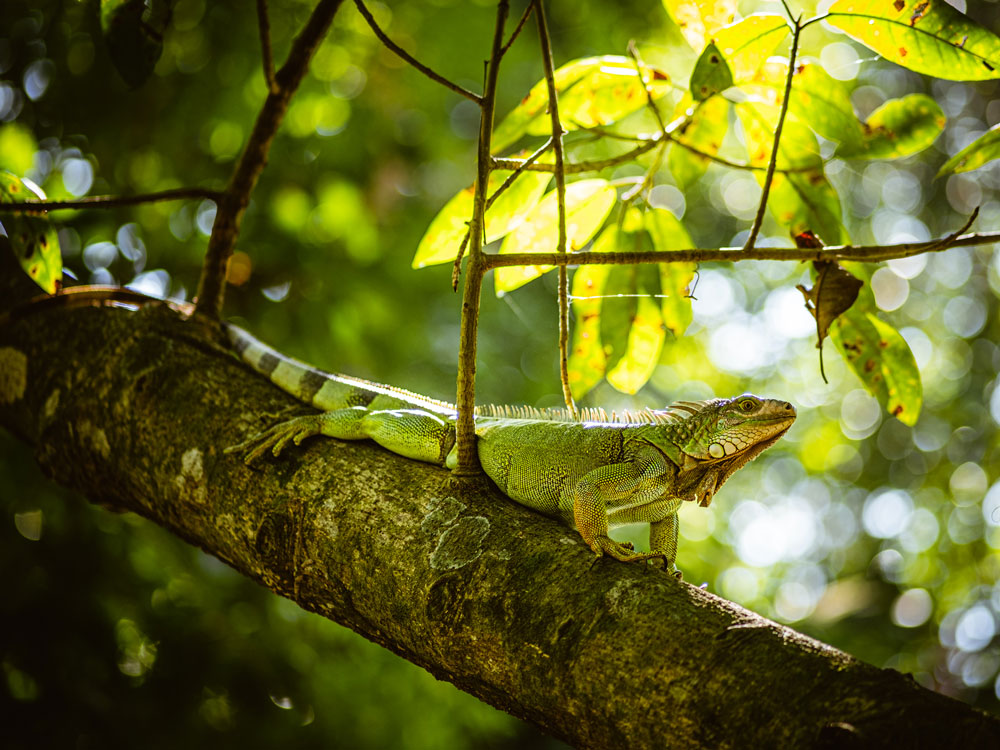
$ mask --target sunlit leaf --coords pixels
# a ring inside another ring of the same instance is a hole
[[[0,245],[7,245],[17,258],[24,271],[47,293],[52,294],[58,290],[62,279],[62,265],[60,247],[56,229],[46,216],[19,214],[3,214],[0,218],[0,228],[6,237],[0,237]],[[10,172],[0,171],[0,202],[19,203],[45,197],[40,191],[36,191]]]
[[[152,73],[163,51],[163,34],[169,24],[174,0],[101,0],[101,25],[112,63],[125,82],[134,89],[146,81]]]
[[[0,169],[6,169],[16,175],[24,175],[33,165],[34,155],[38,148],[35,138],[29,129],[20,123],[13,122],[0,125]]]
[[[992,127],[984,134],[949,159],[939,170],[937,177],[945,176],[950,174],[971,171],[980,167],[1000,157],[1000,123]]]
[[[616,389],[628,394],[634,394],[649,380],[659,360],[665,337],[665,329],[659,307],[654,300],[647,296],[640,296],[637,301],[636,310],[628,330],[628,340],[624,354],[607,373],[607,380]]]
[[[573,333],[568,362],[568,375],[571,391],[575,399],[580,399],[604,378],[607,368],[607,356],[601,338],[601,313],[606,282],[612,266],[594,265],[581,266],[574,272],[571,289],[573,316]],[[618,228],[612,224],[595,240],[592,250],[596,252],[614,252],[618,250]]]
[[[864,131],[853,109],[850,86],[833,78],[817,63],[804,63],[798,65],[793,81],[792,95],[789,104],[789,116],[805,124],[824,138],[855,149],[861,143]],[[783,86],[787,66],[781,66],[782,81],[774,81],[774,86]]]
[[[725,90],[733,85],[733,79],[731,71],[727,62],[715,44],[709,43],[700,56],[692,72],[690,83],[690,91],[693,98],[697,101],[701,101]]]
[[[722,97],[711,97],[695,104],[688,92],[675,109],[675,116],[687,116],[687,121],[672,133],[675,143],[671,144],[667,160],[670,171],[681,190],[686,190],[704,175],[710,163],[710,156],[717,155],[728,128],[730,103]]]
[[[470,186],[456,194],[433,219],[418,246],[411,267],[416,268],[453,261],[467,232],[473,208],[474,186]],[[485,223],[486,242],[491,242],[503,237],[520,225],[524,218],[538,203],[551,179],[551,173],[526,171],[521,173],[511,186],[499,196],[486,212]],[[491,196],[510,175],[509,171],[494,170],[489,177],[487,194]]]
[[[639,289],[638,282],[639,267],[634,265],[615,265],[610,267],[603,291],[603,301],[600,320],[600,331],[602,344],[607,357],[606,366],[610,371],[627,352],[629,332],[637,310]]]
[[[793,235],[808,231],[818,234],[829,244],[847,244],[850,240],[842,221],[842,213],[839,197],[821,169],[785,174],[775,173],[768,202],[768,206],[775,219]],[[764,174],[757,172],[758,181],[762,182]]]
[[[735,105],[736,111],[743,129],[746,148],[752,165],[765,168],[769,161],[774,141],[774,132],[781,108],[773,99],[774,89],[767,86],[750,86],[753,98]],[[823,161],[816,136],[806,123],[792,116],[786,116],[778,151],[777,169],[821,168]]]
[[[998,77],[997,70],[1000,66],[1000,38],[942,0],[839,0],[830,7],[826,21],[893,62],[920,73],[952,80],[983,80]]]
[[[646,89],[639,77],[634,62],[628,57],[608,55],[575,60],[555,70],[554,77],[559,102],[560,120],[565,130],[608,125],[647,105]],[[546,82],[542,80],[535,85],[524,99],[495,127],[492,138],[492,149],[499,151],[514,143],[525,134],[540,135],[552,133],[548,110],[549,99]],[[670,91],[669,79],[663,71],[646,66],[643,73],[651,93],[655,99]]]
[[[709,40],[717,30],[733,22],[738,4],[738,0],[663,0],[664,8],[677,25],[688,44],[697,51],[701,51]]]
[[[781,16],[773,14],[754,14],[737,22],[719,29],[712,34],[712,39],[729,64],[734,80],[738,82],[750,79],[772,53],[777,45],[790,33],[790,28],[786,20]]]
[[[601,179],[589,179],[567,184],[566,189],[566,226],[569,252],[582,249],[595,235],[609,214],[616,200],[616,190],[608,181]],[[558,205],[556,191],[550,191],[524,218],[522,222],[503,241],[499,252],[503,254],[520,253],[551,253],[557,251],[558,239]],[[498,267],[494,272],[495,287],[498,294],[511,291],[536,278],[551,268],[550,266]]]
[[[662,322],[666,329],[670,331],[675,339],[683,334],[694,318],[688,288],[695,275],[697,264],[690,262],[659,263]],[[692,241],[685,227],[671,212],[663,209],[651,209],[645,213],[645,224],[653,243],[655,250],[668,252],[672,250],[693,248]]]
[[[947,119],[935,100],[925,94],[912,94],[901,98],[887,101],[872,113],[864,124],[864,133],[862,141],[852,144],[845,142],[840,144],[836,156],[887,159],[905,156],[919,152],[931,146],[942,131]]]
[[[837,319],[830,328],[831,338],[849,366],[858,376],[866,388],[888,412],[907,425],[914,425],[919,417],[922,400],[922,388],[918,369],[913,355],[906,342],[894,328],[878,318],[864,304],[856,304]]]

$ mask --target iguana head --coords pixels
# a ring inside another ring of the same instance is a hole
[[[698,403],[681,401],[670,408],[682,419],[665,425],[666,429],[652,430],[644,436],[674,461],[682,471],[706,464],[736,464],[734,468],[726,472],[726,477],[775,442],[789,429],[796,417],[796,411],[790,403],[773,399],[765,399],[747,393],[731,399],[718,399]]]

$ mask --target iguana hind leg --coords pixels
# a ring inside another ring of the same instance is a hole
[[[249,465],[269,451],[276,457],[292,442],[299,446],[303,440],[314,435],[323,435],[348,440],[364,439],[369,436],[364,432],[363,420],[368,411],[363,407],[357,406],[316,414],[302,416],[280,422],[258,433],[242,443],[226,448],[225,453],[247,452],[243,461]]]

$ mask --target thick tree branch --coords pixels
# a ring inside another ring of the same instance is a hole
[[[6,366],[0,384],[0,423],[34,445],[39,463],[53,478],[93,500],[148,517],[300,606],[343,624],[497,707],[530,721],[579,748],[812,747],[1000,747],[1000,721],[919,687],[908,676],[874,667],[658,571],[594,558],[574,532],[512,503],[483,481],[457,480],[441,469],[395,456],[369,444],[319,439],[252,470],[221,450],[263,426],[260,414],[293,402],[211,342],[212,326],[201,317],[184,320],[165,308],[72,308],[53,304],[0,326],[0,349]]]
[[[226,267],[239,235],[243,215],[250,201],[250,196],[267,161],[271,144],[282,121],[290,100],[306,73],[313,55],[326,33],[342,0],[319,0],[308,21],[293,43],[287,60],[275,75],[276,90],[270,92],[258,116],[251,134],[219,205],[208,246],[197,293],[197,311],[212,319],[218,319],[221,315],[225,289]]]

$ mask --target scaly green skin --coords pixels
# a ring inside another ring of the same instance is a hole
[[[668,409],[607,417],[603,412],[588,411],[576,422],[560,411],[494,407],[476,410],[477,451],[484,471],[506,495],[529,508],[560,519],[576,529],[598,557],[606,554],[623,561],[660,559],[673,571],[676,557],[679,505],[694,500],[706,507],[729,476],[779,439],[793,423],[797,413],[790,403],[748,395],[697,403],[681,402]],[[371,439],[398,455],[455,468],[455,406],[399,389],[345,376],[325,373],[281,355],[236,326],[226,326],[234,348],[249,365],[296,398],[321,410],[321,414],[302,416],[275,425],[226,452],[246,451],[247,464],[269,452],[276,456],[291,442],[297,445],[312,434],[349,440]],[[608,526],[635,522],[650,523],[650,553],[635,553],[630,544],[611,540]]]

